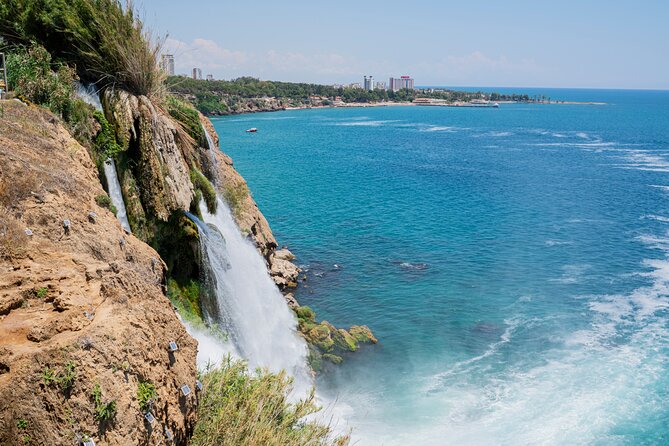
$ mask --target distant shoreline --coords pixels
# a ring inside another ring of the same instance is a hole
[[[441,107],[464,108],[494,108],[490,106],[483,106],[464,102],[458,103],[433,103],[395,102],[376,102],[372,103],[353,102],[349,103],[324,105],[305,105],[263,110],[252,110],[224,115],[213,114],[208,116],[213,117],[234,116],[250,114],[271,112],[316,109],[349,108],[366,108],[389,107],[407,106],[418,107]],[[567,101],[524,102],[512,101],[495,101],[499,104],[515,105],[524,104],[551,105],[590,105],[599,106],[610,105],[605,102],[589,102]]]

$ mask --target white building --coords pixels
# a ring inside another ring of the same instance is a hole
[[[160,62],[160,68],[168,75],[173,76],[175,73],[175,68],[174,55],[170,54],[162,54]]]
[[[370,91],[374,89],[374,83],[373,76],[370,75],[368,78],[368,76],[364,76],[363,88],[366,90]]]
[[[389,90],[398,91],[402,89],[406,89],[413,90],[414,88],[414,79],[409,76],[402,76],[399,78],[389,78]]]
[[[202,70],[199,68],[193,68],[192,71],[192,78],[196,80],[202,80]]]

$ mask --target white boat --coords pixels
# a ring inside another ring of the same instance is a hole
[[[255,128],[251,128],[245,131],[248,133],[253,133],[257,132],[257,128],[253,127]]]

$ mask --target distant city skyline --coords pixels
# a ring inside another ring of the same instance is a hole
[[[198,7],[176,0],[144,0],[140,11],[155,35],[167,35],[164,52],[175,55],[175,73],[189,75],[193,67],[199,67],[219,80],[251,75],[262,79],[329,84],[350,82],[376,72],[375,79],[388,79],[392,73],[412,73],[420,85],[530,87],[669,89],[669,59],[665,56],[669,30],[664,22],[669,15],[669,2],[647,0],[634,3],[568,0],[557,3],[522,1],[494,2],[475,0],[468,2],[438,2],[434,0],[416,0],[409,9],[391,7],[395,2],[391,0],[381,10],[372,4],[341,0],[333,11],[332,5],[300,0],[280,3],[258,0],[252,8],[240,3],[221,3],[210,0],[197,1]],[[253,18],[252,31],[247,25]]]

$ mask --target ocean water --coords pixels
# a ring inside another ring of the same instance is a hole
[[[319,317],[338,325],[368,324],[381,342],[346,358],[345,364],[320,376],[317,384],[360,445],[669,445],[669,92],[582,90],[544,91],[554,99],[606,102],[603,106],[511,104],[495,109],[403,107],[290,111],[214,119],[225,152],[231,155],[280,242],[289,246],[309,277],[297,293],[298,301],[315,309]],[[250,126],[259,128],[255,135],[243,132]]]

